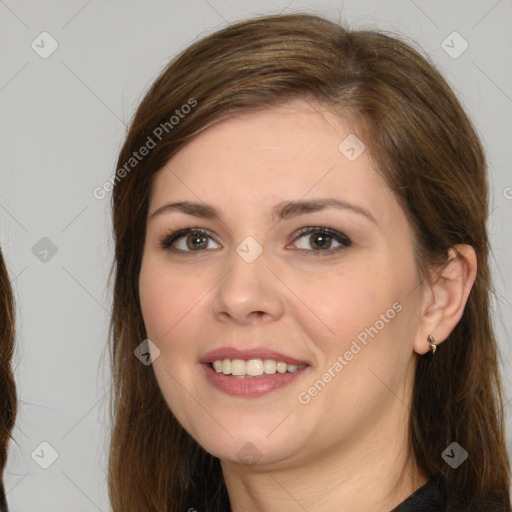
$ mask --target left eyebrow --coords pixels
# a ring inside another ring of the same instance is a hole
[[[281,203],[275,206],[272,211],[272,218],[275,220],[282,220],[309,213],[320,211],[329,208],[345,209],[364,216],[374,223],[377,224],[375,217],[365,208],[359,205],[354,204],[347,201],[330,198],[325,198],[323,199],[316,199],[305,201],[294,201]]]
[[[274,221],[287,219],[298,216],[323,210],[327,208],[334,208],[348,210],[354,213],[364,216],[377,225],[375,217],[364,207],[342,200],[330,198],[321,199],[290,201],[277,204],[271,211],[271,217]],[[156,216],[169,211],[178,211],[190,215],[204,218],[221,219],[222,215],[218,209],[205,203],[199,203],[188,201],[166,203],[150,214],[149,218],[152,219]]]

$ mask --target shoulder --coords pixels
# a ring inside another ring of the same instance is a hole
[[[483,501],[477,504],[472,502],[463,496],[448,496],[445,483],[441,476],[437,476],[432,478],[393,510],[390,512],[511,512],[509,495],[503,496],[489,497]]]
[[[431,478],[428,482],[418,489],[404,501],[390,512],[444,512],[446,504],[446,495],[444,486],[440,478]]]

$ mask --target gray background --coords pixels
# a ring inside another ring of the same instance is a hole
[[[436,63],[460,97],[484,140],[491,170],[492,214],[489,225],[494,252],[493,269],[499,300],[494,304],[496,324],[506,374],[510,372],[511,295],[505,284],[511,282],[512,146],[512,0],[305,1],[273,1],[197,0],[187,1],[44,1],[0,0],[0,170],[1,174],[0,203],[1,238],[17,299],[17,348],[15,362],[20,404],[5,477],[11,512],[80,512],[109,510],[106,482],[106,459],[109,423],[109,374],[106,341],[111,296],[107,279],[113,252],[109,205],[110,197],[97,201],[91,192],[112,174],[128,121],[146,89],[169,59],[192,41],[237,20],[257,14],[304,10],[346,20],[351,27],[381,28],[414,40]],[[511,420],[512,383],[506,378],[507,425]],[[59,44],[55,52],[44,58],[39,54],[50,51],[52,43],[45,31]],[[455,58],[465,43],[457,36],[446,39],[455,30],[470,46]]]

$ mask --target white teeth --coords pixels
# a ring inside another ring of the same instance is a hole
[[[240,377],[244,376],[255,377],[265,374],[271,375],[277,372],[282,374],[288,372],[292,373],[306,365],[296,365],[269,359],[251,359],[247,361],[239,359],[225,359],[223,360],[217,360],[213,361],[212,365],[215,372]]]
[[[277,365],[277,371],[280,373],[285,373],[287,369],[287,364],[283,362],[278,362]]]
[[[242,376],[247,375],[247,366],[246,361],[238,359],[233,359],[231,362],[231,374],[237,376]]]
[[[232,370],[231,369],[231,361],[230,359],[226,359],[222,361],[221,370],[225,375],[227,375],[231,374]]]
[[[276,372],[277,366],[277,362],[274,360],[267,359],[265,360],[264,361],[264,373],[267,374],[275,374]]]
[[[259,376],[263,374],[264,372],[264,368],[263,361],[260,359],[252,359],[247,362],[247,375],[252,376]]]

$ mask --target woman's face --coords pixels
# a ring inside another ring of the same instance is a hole
[[[314,459],[322,455],[358,449],[370,439],[389,437],[388,442],[404,435],[415,363],[413,343],[418,331],[423,290],[413,256],[413,233],[396,199],[373,167],[368,152],[337,118],[299,100],[264,112],[243,114],[207,129],[178,153],[156,175],[152,191],[140,279],[140,300],[148,338],[161,350],[152,365],[167,404],[183,427],[209,452],[225,461],[285,465]],[[173,240],[171,234],[188,227],[202,230],[183,235]],[[190,204],[172,207],[170,203],[200,203],[202,210]]]

